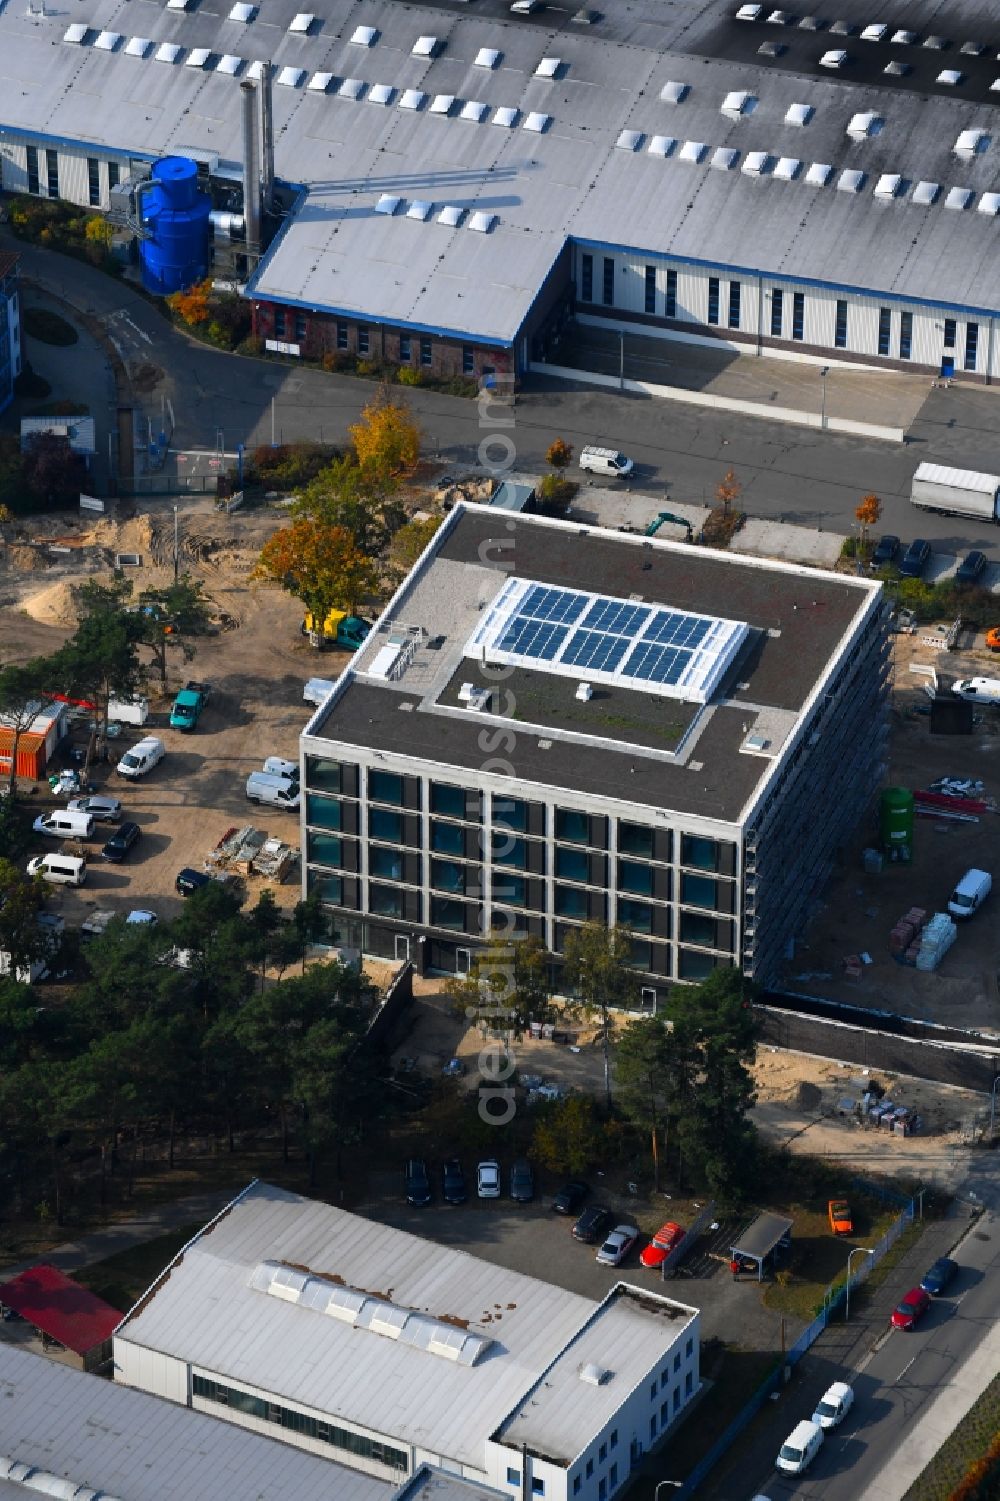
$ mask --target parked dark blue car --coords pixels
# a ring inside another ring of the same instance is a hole
[[[953,1280],[959,1269],[958,1264],[950,1258],[942,1257],[935,1262],[921,1280],[919,1285],[923,1291],[935,1296],[940,1295]]]

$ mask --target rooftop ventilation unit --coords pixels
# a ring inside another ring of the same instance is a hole
[[[702,160],[707,149],[705,143],[688,140],[684,142],[678,154],[678,159],[690,164],[699,164]]]
[[[167,0],[167,9],[174,11],[186,11],[192,0]]]
[[[860,39],[865,41],[876,42],[883,40],[888,29],[887,23],[873,23],[864,27],[860,34]]]
[[[717,170],[728,171],[733,169],[739,159],[740,154],[738,150],[720,147],[715,150],[710,161],[710,167]]]
[[[784,44],[774,41],[766,41],[759,46],[757,50],[757,55],[770,59],[776,59],[783,55],[787,49]]]
[[[938,183],[923,180],[918,182],[912,194],[912,203],[922,206],[928,206],[934,203],[940,192],[940,187]]]
[[[574,697],[581,702],[586,702],[591,700],[593,696],[593,688],[591,683],[587,682],[582,682],[578,684]]]
[[[434,96],[429,107],[429,113],[434,115],[447,116],[450,112],[455,102],[455,96],[447,94],[440,94]]]
[[[555,57],[543,57],[535,70],[534,76],[540,78],[555,79],[562,65],[562,59]]]
[[[883,68],[884,75],[891,77],[903,77],[909,74],[912,70],[911,65],[907,63],[899,61],[892,61]]]
[[[125,55],[141,58],[145,58],[153,44],[151,39],[136,37],[131,37],[124,48]]]
[[[842,172],[837,183],[837,190],[854,194],[858,193],[863,185],[866,174],[860,170],[849,169]]]
[[[890,200],[898,196],[902,185],[902,177],[898,174],[886,173],[879,176],[874,191],[874,196],[879,199]]]
[[[305,77],[305,69],[289,66],[282,67],[275,80],[276,84],[293,88],[299,87]]]
[[[402,200],[399,196],[388,194],[382,194],[379,198],[375,206],[375,212],[382,215],[390,216],[394,215]]]
[[[677,143],[675,138],[663,135],[653,135],[650,140],[647,149],[647,154],[665,158],[671,154]]]
[[[184,65],[191,68],[204,69],[211,55],[211,50],[207,48],[199,48],[191,49]]]
[[[819,60],[820,66],[830,69],[836,70],[845,66],[848,59],[848,54],[843,49],[833,49],[824,53]]]
[[[374,84],[369,88],[367,97],[369,102],[382,106],[388,106],[394,97],[395,91],[394,87],[381,84]]]
[[[406,211],[406,217],[422,222],[426,221],[429,218],[433,208],[433,204],[425,200],[413,200]]]
[[[750,3],[741,5],[735,14],[735,19],[742,21],[755,21],[759,19],[763,7],[761,4]]]
[[[938,74],[935,81],[942,86],[955,87],[960,86],[964,81],[964,74],[957,70],[949,69],[945,69]]]
[[[459,118],[476,123],[480,123],[488,111],[488,107],[485,103],[478,101],[466,101],[459,113]]]
[[[792,181],[797,176],[801,169],[802,163],[800,159],[788,157],[780,157],[773,170],[773,176],[783,181]]]
[[[258,59],[251,62],[247,70],[246,77],[247,79],[259,81],[263,78],[264,62]]]
[[[334,78],[334,74],[327,72],[316,72],[311,77],[307,85],[307,91],[315,93],[325,94]]]
[[[599,1387],[610,1378],[610,1371],[592,1362],[584,1365],[579,1372],[580,1380],[590,1385]]]
[[[944,206],[950,209],[961,211],[967,208],[973,196],[973,190],[961,187],[952,187],[947,193]]]
[[[799,103],[792,103],[787,110],[784,117],[784,123],[791,126],[803,127],[809,123],[815,111],[811,105]]]
[[[946,50],[949,45],[948,39],[942,36],[933,34],[926,37],[921,44],[924,48],[931,50]]]
[[[852,23],[842,19],[836,19],[831,24],[829,29],[831,34],[841,36],[851,36],[855,29]]]
[[[953,150],[956,155],[966,158],[971,158],[988,149],[990,142],[990,137],[983,129],[971,128],[961,132],[957,139]]]
[[[497,214],[480,211],[476,211],[471,214],[467,227],[471,230],[485,234],[490,232],[497,221]]]
[[[744,91],[733,91],[726,95],[721,107],[720,112],[727,117],[737,119],[751,110],[756,103],[756,99],[749,93]]]
[[[915,45],[917,42],[917,34],[912,31],[904,29],[900,29],[893,32],[890,38],[891,43],[899,45]]]
[[[790,18],[787,12],[779,9],[775,9],[769,13],[766,19],[769,24],[780,25],[784,26],[789,24]]]
[[[448,227],[456,227],[460,224],[465,211],[462,207],[451,205],[444,205],[437,216],[437,222]]]
[[[242,0],[237,0],[228,13],[228,19],[245,24],[250,24],[254,19],[257,13],[256,5],[246,3]]]
[[[64,42],[76,45],[82,45],[87,35],[89,29],[87,25],[82,23],[73,23],[68,27],[63,36]]]
[[[971,40],[963,43],[959,50],[962,55],[977,57],[981,56],[987,50],[983,44]]]
[[[350,39],[352,44],[369,48],[375,45],[379,34],[376,28],[370,26],[360,25],[355,28]]]
[[[116,49],[123,39],[123,34],[113,31],[101,31],[94,41],[93,46],[97,49],[112,52]]]
[[[155,60],[171,64],[176,63],[182,51],[181,47],[175,43],[163,42],[158,47],[155,56]]]
[[[825,186],[829,181],[834,168],[828,164],[812,163],[806,172],[804,180],[806,184],[819,187]]]
[[[314,13],[296,13],[288,27],[289,32],[297,34],[307,34],[315,18]]]
[[[219,59],[216,65],[216,71],[227,76],[235,76],[243,65],[244,59],[238,56],[230,54],[224,54]]]
[[[500,107],[495,110],[491,124],[510,129],[514,127],[519,116],[519,109],[511,107]]]
[[[484,47],[479,49],[474,60],[474,66],[493,70],[500,64],[502,54],[497,50]]]
[[[990,85],[990,92],[1000,92],[1000,78],[996,78]]]
[[[765,175],[771,162],[771,157],[767,152],[756,151],[747,153],[740,171],[746,176],[759,177]]]
[[[846,132],[853,140],[860,141],[880,133],[884,122],[875,112],[863,112],[853,115],[847,127]]]
[[[626,129],[621,131],[616,141],[616,147],[631,152],[638,152],[644,138],[642,133]]]
[[[660,90],[660,101],[668,103],[679,103],[683,101],[689,91],[689,87],[686,83],[674,81],[667,81]]]
[[[418,38],[412,49],[412,55],[422,57],[433,58],[438,48],[438,37],[426,35]]]
[[[1000,211],[1000,193],[994,192],[986,192],[981,195],[977,208],[977,212],[985,215],[996,216]]]
[[[817,32],[824,29],[826,23],[823,18],[811,15],[807,15],[800,18],[798,25],[800,29],[813,32]]]
[[[417,89],[406,89],[400,98],[398,107],[403,110],[412,111],[420,110],[427,97],[425,93]]]

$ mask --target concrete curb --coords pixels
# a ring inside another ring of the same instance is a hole
[[[648,395],[686,405],[706,407],[828,431],[834,431],[902,445],[906,441],[905,430],[800,410],[727,397],[644,381],[640,381],[533,361],[529,367],[531,373],[600,387],[617,391]]]

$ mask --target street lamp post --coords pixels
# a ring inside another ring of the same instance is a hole
[[[823,366],[820,371],[822,386],[821,421],[821,429],[826,429],[826,410],[827,378],[830,370],[830,366]]]
[[[994,1079],[991,1090],[990,1125],[990,1133],[992,1137],[994,1129],[996,1116],[996,1093],[998,1084],[1000,1084],[1000,1075],[997,1075]]]
[[[676,1480],[662,1480],[656,1484],[654,1496],[654,1501],[659,1501],[659,1492],[661,1488],[666,1487],[677,1489],[682,1489],[684,1482]]]
[[[860,1247],[855,1247],[850,1252],[848,1257],[845,1305],[845,1322],[849,1321],[849,1306],[851,1282],[851,1259],[856,1254],[864,1254],[870,1257],[874,1257],[874,1251],[868,1248]]]
[[[174,540],[173,563],[174,580],[175,584],[178,582],[179,572],[179,536],[178,505],[175,503],[173,507],[174,519]]]

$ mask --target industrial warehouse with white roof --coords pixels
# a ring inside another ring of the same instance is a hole
[[[600,1304],[500,1267],[266,1184],[255,1183],[229,1205],[169,1266],[115,1332],[114,1379],[399,1483],[428,1463],[513,1496],[534,1495],[554,1501],[614,1494],[651,1441],[678,1421],[699,1389],[699,1311],[654,1292],[613,1281]]]
[[[870,5],[841,0],[824,15],[800,17],[732,0],[638,17],[619,0],[597,13],[546,10],[524,18],[491,0],[469,13],[376,0],[325,0],[314,14],[281,0],[208,11],[180,0],[86,0],[69,26],[66,15],[8,6],[0,14],[6,86],[0,95],[4,187],[108,208],[112,188],[161,154],[195,155],[220,191],[244,177],[239,85],[261,86],[262,63],[273,62],[274,173],[282,184],[270,222],[277,232],[248,279],[259,334],[303,355],[347,353],[471,375],[527,369],[573,316],[766,353],[937,371],[980,381],[995,375],[994,316],[1000,309],[998,266],[1000,27],[988,6],[955,6],[947,35],[932,35],[905,3],[871,17]]]

